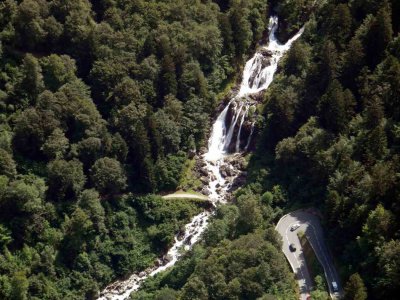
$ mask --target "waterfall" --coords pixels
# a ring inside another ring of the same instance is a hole
[[[245,151],[247,151],[249,146],[250,146],[251,139],[254,132],[255,124],[253,121],[251,128],[251,131],[249,136],[248,139],[247,143],[245,147]]]
[[[230,127],[229,131],[224,144],[224,150],[227,150],[231,142],[233,136],[234,130],[241,113],[243,107],[243,103],[241,103],[239,108],[237,111],[235,108],[234,120]]]
[[[244,121],[245,121],[245,117],[248,115],[249,107],[250,106],[247,106],[244,113],[242,114],[242,118],[240,123],[239,130],[237,135],[235,151],[238,152],[240,152],[240,141],[241,133]]]
[[[233,170],[233,165],[227,160],[229,147],[233,137],[238,119],[242,116],[236,138],[235,148],[236,152],[240,152],[240,138],[251,104],[246,101],[242,101],[244,96],[258,93],[268,88],[272,81],[279,61],[294,41],[300,37],[304,29],[303,28],[285,44],[280,44],[275,36],[278,25],[278,17],[272,16],[269,22],[269,42],[267,46],[260,49],[245,65],[239,92],[225,107],[214,122],[208,145],[208,152],[202,156],[209,173],[210,181],[208,187],[210,200],[215,206],[226,201],[225,197],[229,191],[233,181],[240,174],[240,170],[233,175],[229,175],[229,181],[221,173],[222,168]],[[115,282],[105,288],[98,300],[126,300],[132,292],[136,291],[144,280],[174,265],[182,255],[181,249],[189,250],[201,237],[207,226],[212,212],[205,211],[196,216],[185,227],[184,237],[180,239],[175,238],[175,243],[165,256],[166,259],[159,259],[159,265],[148,269],[138,274],[134,274],[127,279]],[[251,131],[244,149],[246,152],[250,144],[255,128],[255,122],[251,122]],[[232,105],[234,112],[228,129],[226,125],[226,118]]]

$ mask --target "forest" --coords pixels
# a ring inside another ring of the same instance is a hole
[[[285,212],[312,206],[321,209],[327,237],[344,284],[344,300],[397,299],[400,289],[400,244],[399,199],[400,83],[400,3],[396,1],[352,0],[329,0],[316,7],[307,6],[307,1],[271,1],[270,5],[280,17],[280,37],[284,40],[295,32],[305,23],[305,33],[293,45],[279,66],[279,70],[260,107],[263,117],[257,120],[260,130],[257,147],[249,159],[247,184],[235,193],[234,202],[219,209],[202,242],[171,271],[148,282],[131,299],[296,299],[295,286],[287,268],[281,269],[278,273],[285,273],[283,280],[275,272],[281,258],[268,259],[269,265],[257,255],[272,255],[269,251],[260,249],[265,243],[274,244],[276,234],[272,227]],[[315,290],[311,292],[311,299],[330,300],[326,286],[315,277]]]
[[[175,190],[180,181],[189,153],[204,144],[210,118],[218,103],[219,95],[234,79],[247,54],[253,50],[265,30],[268,11],[266,1],[134,0],[5,0],[0,2],[0,299],[95,299],[104,286],[116,279],[146,268],[173,242],[173,237],[192,216],[203,209],[204,204],[193,201],[164,201],[154,194]]]
[[[298,287],[282,252],[280,238],[273,227],[284,213],[297,208],[313,206],[321,209],[329,242],[344,283],[346,300],[395,299],[400,291],[400,184],[400,2],[396,0],[325,0],[259,0],[2,0],[0,4],[0,299],[96,299],[103,288],[116,279],[147,268],[173,243],[174,236],[192,216],[204,209],[204,202],[183,200],[165,201],[159,195],[176,189],[181,183],[191,153],[206,145],[212,118],[223,96],[237,80],[244,63],[265,37],[269,15],[273,13],[280,17],[279,38],[284,41],[305,24],[305,32],[284,57],[274,81],[259,106],[257,147],[248,157],[247,183],[234,193],[233,202],[218,208],[201,241],[171,269],[148,281],[130,299],[286,299],[297,299]],[[329,296],[322,285],[312,292],[312,298],[326,300]]]

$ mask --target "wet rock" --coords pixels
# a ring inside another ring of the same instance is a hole
[[[188,151],[188,157],[189,159],[193,159],[196,155],[196,150],[194,149],[192,149]]]
[[[220,167],[220,171],[221,175],[224,177],[230,176],[229,173],[230,173],[229,169],[227,165],[223,165]],[[224,175],[221,174],[226,174]]]
[[[144,271],[143,271],[139,273],[139,277],[144,277],[148,274]]]
[[[205,176],[202,176],[201,178],[200,176],[200,180],[204,185],[208,185],[209,182],[209,178]]]
[[[205,147],[201,147],[199,151],[200,156],[201,155],[203,155],[207,152],[207,148]]]
[[[185,241],[184,244],[187,245],[191,245],[191,243],[192,235],[189,235]]]
[[[177,239],[180,240],[182,240],[184,238],[185,232],[183,231],[179,231],[177,235]]]
[[[207,187],[204,187],[201,191],[202,194],[206,196],[209,196],[211,193],[208,189]]]
[[[168,254],[164,256],[163,259],[165,263],[167,263],[173,260],[173,259],[172,255]]]
[[[207,168],[206,167],[202,167],[199,172],[204,176],[208,176],[208,172],[209,173]]]
[[[207,166],[206,162],[204,160],[200,159],[199,158],[196,162],[196,167],[199,168],[203,168]]]
[[[228,177],[228,176],[225,170],[220,170],[220,172],[221,176],[225,178]]]
[[[273,53],[272,51],[265,48],[261,48],[259,51],[260,54],[265,57],[270,57],[274,54]]]

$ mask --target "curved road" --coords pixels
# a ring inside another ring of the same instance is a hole
[[[324,270],[326,280],[328,284],[330,294],[332,299],[340,299],[343,293],[338,274],[333,263],[330,253],[324,241],[323,231],[319,219],[315,213],[300,210],[288,214],[282,217],[277,224],[276,229],[281,235],[283,239],[283,246],[282,250],[289,262],[297,278],[300,290],[300,300],[306,300],[310,294],[312,286],[312,282],[305,261],[302,249],[296,232],[302,231],[305,233],[318,259]],[[335,293],[333,289],[332,282],[336,282],[338,286],[338,292]],[[292,232],[290,227],[295,224],[299,224],[301,226]],[[293,252],[289,250],[289,245],[293,243],[297,250]]]

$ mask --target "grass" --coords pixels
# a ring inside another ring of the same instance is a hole
[[[188,192],[197,194],[201,194],[197,192],[196,191],[200,190],[203,186],[203,184],[197,176],[195,176],[194,171],[195,163],[196,163],[195,159],[188,159],[185,163],[184,167],[183,168],[182,174],[178,187],[178,191]]]

